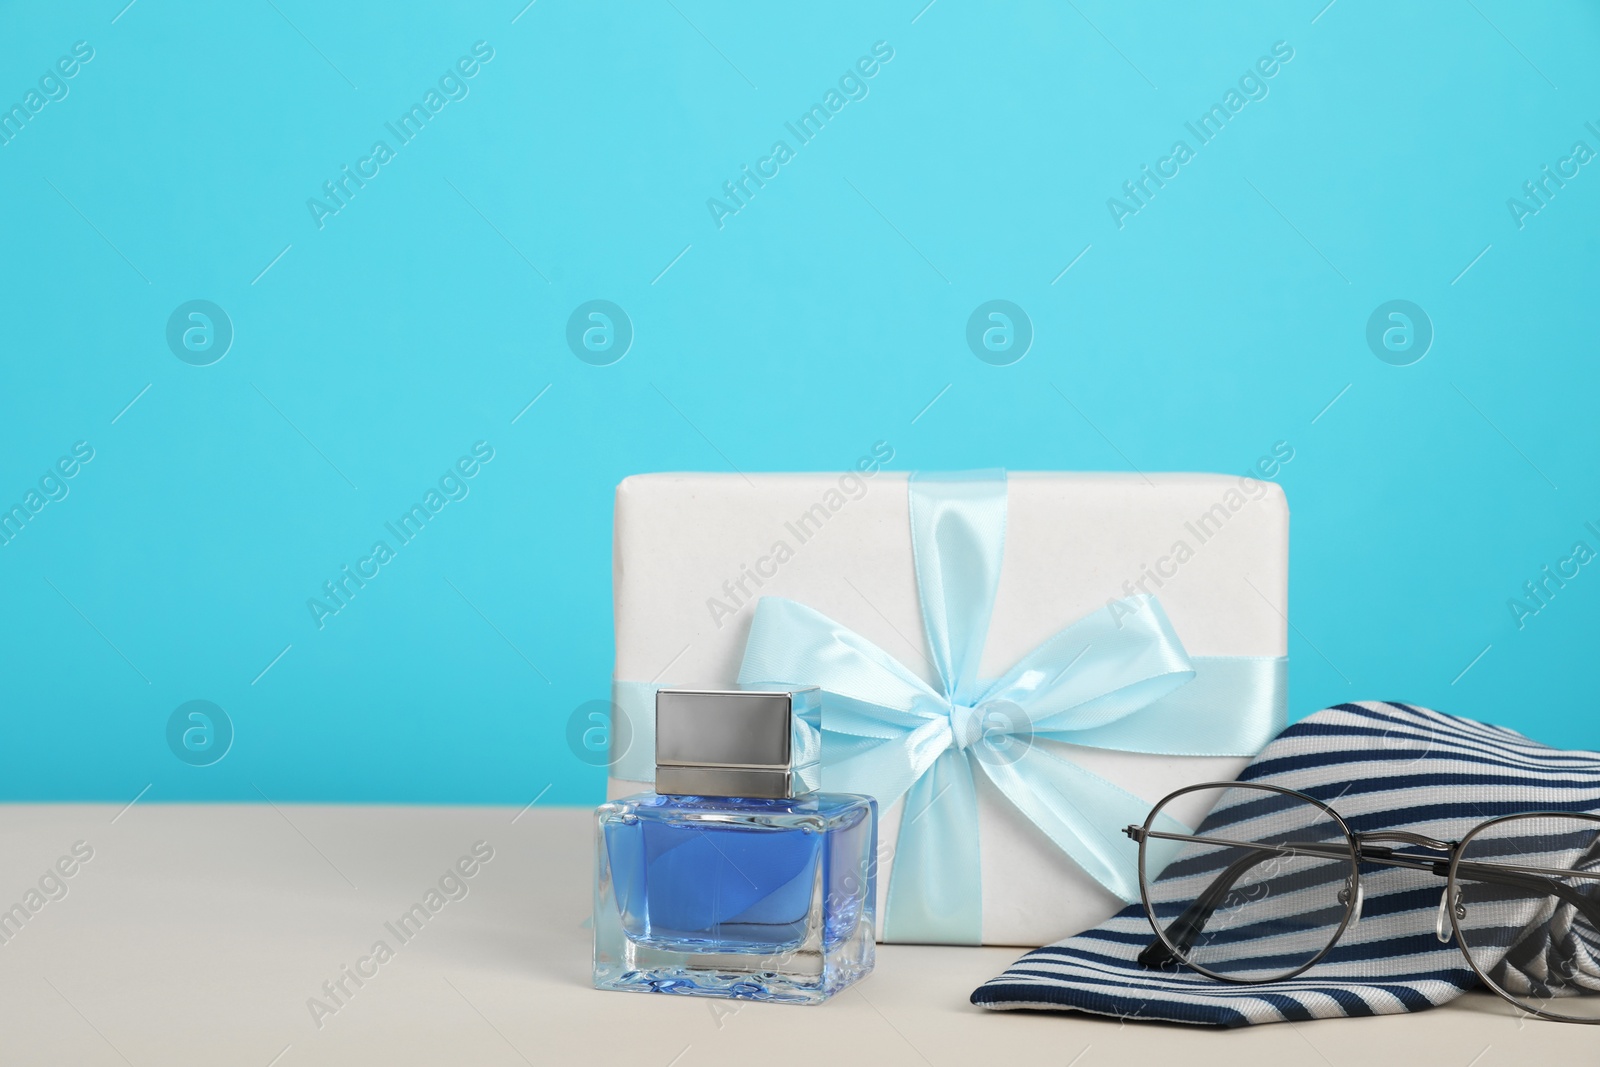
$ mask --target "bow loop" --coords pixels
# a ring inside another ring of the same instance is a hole
[[[990,686],[985,695],[988,700],[1008,700],[1031,709],[1035,729],[1044,734],[1099,727],[1129,716],[1193,679],[1195,670],[1159,602],[1153,597],[1139,596],[1117,601],[1087,615],[1048,638]]]
[[[977,694],[979,669],[1001,571],[1006,517],[1006,482],[1002,471],[984,471],[958,475],[926,473],[913,474],[907,489],[913,558],[926,637],[934,664],[951,704],[972,704]]]
[[[758,603],[740,668],[740,681],[817,685],[854,705],[840,705],[841,714],[850,706],[872,710],[870,717],[885,725],[912,729],[936,712],[946,701],[919,677],[867,639],[805,605],[784,598],[764,597]],[[841,715],[836,722],[830,718],[827,729],[845,729],[852,720]]]

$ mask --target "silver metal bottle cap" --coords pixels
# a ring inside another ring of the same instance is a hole
[[[780,799],[800,796],[820,786],[820,690],[813,688],[761,688],[671,688],[656,693],[656,792],[660,794]]]

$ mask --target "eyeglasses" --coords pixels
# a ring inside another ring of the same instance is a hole
[[[1217,783],[1186,787],[1162,799],[1141,826],[1128,825],[1123,832],[1139,843],[1140,896],[1157,938],[1137,957],[1142,965],[1160,968],[1180,963],[1213,979],[1237,983],[1264,983],[1294,978],[1320,961],[1362,916],[1364,865],[1420,871],[1444,880],[1433,931],[1442,944],[1454,940],[1481,982],[1530,1015],[1562,1021],[1600,1023],[1600,815],[1538,811],[1488,819],[1454,842],[1405,831],[1354,832],[1333,808],[1303,793],[1267,784]],[[1198,831],[1186,829],[1203,816]]]

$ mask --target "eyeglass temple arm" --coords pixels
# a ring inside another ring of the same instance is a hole
[[[1314,843],[1283,843],[1252,850],[1230,864],[1167,928],[1167,940],[1157,937],[1137,957],[1138,964],[1146,967],[1159,968],[1181,961],[1167,942],[1168,940],[1182,953],[1188,950],[1241,876],[1265,860],[1282,854],[1323,856],[1343,860],[1350,852],[1343,846]],[[1520,873],[1500,865],[1460,863],[1457,874],[1476,881],[1507,886],[1555,896],[1574,907],[1594,926],[1600,927],[1600,898],[1586,897],[1573,888],[1553,879],[1530,873]],[[1369,846],[1361,850],[1360,861],[1383,865],[1427,869],[1440,876],[1448,875],[1449,861],[1392,856],[1389,849]]]
[[[1537,874],[1517,871],[1500,864],[1481,864],[1465,862],[1457,865],[1457,876],[1468,880],[1520,889],[1542,895],[1551,895],[1572,906],[1595,928],[1600,928],[1600,897],[1585,896],[1574,887],[1552,878]]]

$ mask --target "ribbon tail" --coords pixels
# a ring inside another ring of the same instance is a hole
[[[977,945],[982,943],[982,910],[977,795],[970,762],[962,751],[947,749],[908,791],[893,861],[884,927],[884,940],[895,942]]]
[[[1032,746],[1013,762],[979,758],[980,767],[1011,802],[1094,880],[1125,903],[1139,901],[1138,845],[1121,832],[1125,826],[1142,824],[1152,808],[1151,803],[1082,768]],[[1156,828],[1175,833],[1192,832],[1175,820],[1163,816]],[[1164,866],[1169,856],[1150,856],[1152,873]]]

